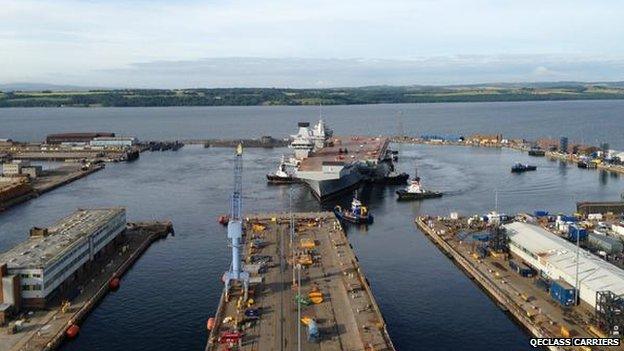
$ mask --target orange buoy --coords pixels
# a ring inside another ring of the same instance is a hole
[[[215,324],[215,319],[214,317],[210,317],[207,322],[207,328],[208,330],[212,330],[214,328]]]
[[[66,336],[70,339],[74,339],[78,334],[80,329],[78,325],[74,324],[72,324],[66,331]]]
[[[109,281],[109,288],[114,291],[118,290],[120,286],[120,279],[117,277],[112,277]]]

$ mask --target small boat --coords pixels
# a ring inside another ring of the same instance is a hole
[[[219,216],[218,220],[217,220],[219,224],[226,226],[229,222],[229,216],[227,215],[222,215],[220,216]]]
[[[537,170],[537,166],[525,164],[517,163],[511,167],[511,172],[514,173],[520,173],[528,171],[533,171]]]
[[[334,212],[338,219],[347,221],[352,223],[359,224],[369,224],[373,223],[373,216],[369,212],[367,207],[362,205],[361,201],[355,196],[353,197],[350,210],[344,210],[338,205],[334,208]]]
[[[528,155],[531,156],[540,157],[545,156],[545,150],[542,149],[538,147],[533,147],[528,151]]]
[[[268,184],[288,184],[295,183],[299,180],[287,172],[286,163],[283,155],[281,161],[277,169],[274,173],[266,175]]]
[[[415,177],[406,188],[396,191],[399,201],[420,200],[425,199],[442,197],[443,193],[441,192],[426,190],[422,188],[420,181],[420,177]]]
[[[582,157],[577,163],[577,167],[585,169],[596,168],[596,163],[592,161],[585,157]]]

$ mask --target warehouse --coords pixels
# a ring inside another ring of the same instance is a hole
[[[115,133],[105,132],[87,132],[83,133],[69,133],[51,134],[46,137],[46,144],[76,143],[88,143],[95,138],[102,137],[115,137]]]
[[[576,286],[577,254],[577,247],[573,244],[538,226],[520,222],[514,222],[504,226],[509,237],[509,245],[511,252],[536,269],[541,271],[553,280],[561,279],[573,286]],[[586,251],[581,248],[578,267],[580,287],[579,298],[594,308],[596,304],[596,291],[610,291],[617,295],[624,295],[624,271]]]
[[[60,294],[65,298],[77,289],[73,282],[87,274],[93,267],[89,263],[99,258],[103,251],[108,251],[110,243],[126,229],[126,214],[124,208],[109,208],[107,209],[80,209],[48,228],[33,228],[30,232],[30,237],[7,252],[0,255],[0,269],[3,285],[5,281],[19,286],[19,296],[14,296],[6,286],[0,286],[4,293],[0,295],[3,299],[0,303],[13,303],[19,311],[19,305],[27,307],[44,308]]]
[[[139,141],[134,137],[95,137],[90,143],[91,146],[102,147],[130,147],[136,145]]]

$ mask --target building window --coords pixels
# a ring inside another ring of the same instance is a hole
[[[31,286],[29,285],[23,285],[22,288],[23,291],[29,291],[31,290]]]

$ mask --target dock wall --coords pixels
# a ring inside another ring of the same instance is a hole
[[[543,338],[554,337],[546,331],[534,324],[516,304],[486,276],[481,273],[474,265],[458,252],[442,238],[431,228],[429,228],[422,218],[416,218],[415,222],[419,229],[427,236],[472,279],[487,293],[495,300],[500,307],[514,317],[514,319],[529,331],[535,338]],[[560,349],[553,347],[548,348],[554,351]]]

